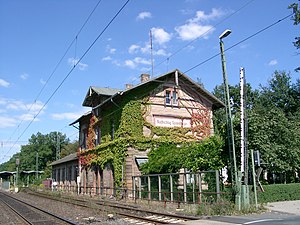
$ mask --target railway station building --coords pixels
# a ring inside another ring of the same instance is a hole
[[[108,88],[89,87],[83,102],[83,106],[89,107],[90,111],[69,125],[78,125],[79,133],[79,141],[80,145],[77,153],[78,173],[77,181],[85,192],[113,194],[115,188],[133,189],[133,177],[141,174],[139,166],[147,160],[147,154],[161,143],[172,141],[184,142],[193,141],[199,141],[214,134],[212,116],[213,109],[224,107],[222,102],[196,82],[180,71],[176,69],[153,79],[149,74],[142,74],[139,85],[127,84],[124,90]],[[57,169],[55,177],[60,176],[60,181],[64,184],[63,175],[58,175]],[[54,162],[54,166],[58,167],[61,163]],[[76,178],[71,176],[68,182]]]

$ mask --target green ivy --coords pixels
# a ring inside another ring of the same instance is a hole
[[[122,98],[122,102],[118,102],[117,100],[107,108],[101,109],[100,115],[101,139],[101,144],[83,154],[92,154],[94,155],[89,165],[96,165],[103,169],[107,163],[111,163],[113,167],[114,171],[115,184],[118,188],[122,186],[122,168],[126,155],[128,147],[132,147],[141,151],[157,149],[160,145],[168,145],[173,144],[177,145],[183,142],[190,141],[195,141],[195,137],[188,134],[191,133],[191,129],[187,128],[174,128],[156,127],[145,121],[144,117],[148,111],[147,104],[149,97],[136,97],[141,95],[140,93],[136,92],[130,95],[128,94]],[[143,128],[144,126],[150,129],[151,133],[149,137],[143,137]],[[150,94],[154,87],[150,86],[143,91]],[[113,124],[114,126],[114,140],[112,140],[111,134]]]

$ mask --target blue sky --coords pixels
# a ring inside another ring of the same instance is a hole
[[[232,34],[224,39],[225,49],[292,13],[286,7],[297,0],[242,0],[238,1],[206,0],[131,0],[95,43],[89,51],[85,54],[87,50],[126,1],[122,0],[114,1],[102,0],[76,39],[74,39],[99,0],[26,0],[12,0],[0,2],[0,163],[7,161],[12,155],[20,150],[20,145],[26,144],[31,135],[39,132],[46,134],[56,130],[65,133],[72,141],[78,137],[77,129],[67,126],[89,109],[81,106],[89,86],[110,87],[124,89],[126,84],[138,84],[140,73],[151,73],[151,60],[149,34],[151,29],[153,45],[154,76],[160,75],[176,68],[184,72],[194,80],[201,79],[206,89],[212,91],[215,86],[223,82],[220,55],[190,71],[194,66],[219,53],[219,35],[226,29],[232,29]],[[246,71],[246,79],[255,89],[261,84],[265,85],[275,70],[290,71],[293,79],[299,78],[299,74],[293,71],[299,64],[299,58],[292,43],[299,34],[299,28],[288,18],[226,52],[227,68],[229,83],[234,85],[239,83],[239,68],[244,67]],[[63,83],[62,82],[83,54],[85,55]],[[62,57],[73,40],[75,41],[62,59]]]

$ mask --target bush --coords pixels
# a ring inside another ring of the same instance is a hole
[[[281,201],[300,200],[300,184],[298,183],[293,183],[291,184],[282,184],[264,185],[263,187],[265,191],[266,192],[259,192],[258,195],[258,201],[261,203],[274,202]]]

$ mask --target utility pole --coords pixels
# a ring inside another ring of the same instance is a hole
[[[56,141],[57,141],[56,146],[56,160],[60,159],[60,135],[59,137],[58,132],[56,132],[56,138],[57,136]]]
[[[228,141],[229,147],[229,152],[230,158],[232,154],[232,158],[233,162],[231,160],[231,166],[233,163],[233,172],[232,176],[233,188],[235,189],[236,193],[235,199],[236,207],[239,211],[241,207],[241,203],[240,188],[241,178],[238,174],[237,166],[236,161],[235,145],[234,138],[233,126],[232,119],[230,103],[230,98],[229,94],[228,81],[226,70],[226,62],[224,52],[224,47],[223,38],[227,37],[231,32],[231,30],[226,30],[219,36],[220,46],[221,55],[222,67],[223,77],[225,97],[226,106],[227,124]]]
[[[154,68],[153,53],[153,49],[152,36],[152,32],[150,28],[150,47],[151,61],[151,65],[152,69],[151,74],[151,78],[153,78],[154,74]]]
[[[36,181],[38,178],[38,152],[36,152]]]
[[[16,172],[15,187],[15,192],[18,192],[18,182],[19,170],[19,166],[20,162],[19,158],[16,158]]]
[[[244,68],[241,67],[240,70],[240,112],[241,116],[240,120],[241,126],[241,177],[244,177],[243,181],[241,185],[241,200],[242,208],[247,210],[250,206],[249,194],[248,177],[248,160],[247,139],[247,128],[246,107],[246,98],[245,83],[246,85],[245,79]]]

